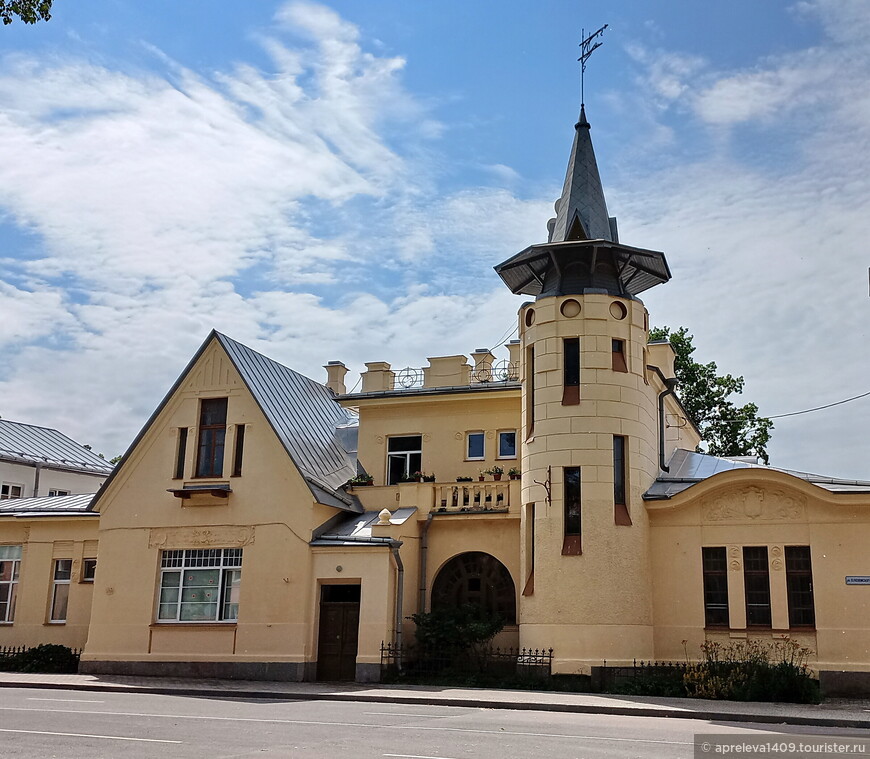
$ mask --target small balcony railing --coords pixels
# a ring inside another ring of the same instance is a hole
[[[482,362],[470,370],[469,385],[479,385],[483,384],[515,382],[519,379],[519,365],[505,359],[494,363]],[[392,390],[405,390],[420,389],[425,387],[425,376],[423,368],[408,367],[395,371],[392,383]]]

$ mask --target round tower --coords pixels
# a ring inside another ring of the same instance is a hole
[[[522,362],[522,415],[523,581],[519,618],[521,646],[554,648],[554,671],[588,673],[591,666],[653,656],[653,636],[648,521],[641,496],[659,472],[657,394],[647,375],[648,314],[637,294],[671,277],[663,254],[619,244],[615,221],[608,216],[585,115],[581,109],[565,183],[547,243],[532,246],[494,268],[513,292],[536,297],[519,309]]]

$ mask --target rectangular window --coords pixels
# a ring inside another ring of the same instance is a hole
[[[581,546],[581,469],[577,467],[564,467],[563,472],[564,485],[563,489],[564,503],[564,526],[563,555],[578,555],[582,553]]]
[[[72,493],[68,490],[65,490],[53,488],[48,490],[48,497],[61,496],[68,496]]]
[[[245,425],[236,425],[234,452],[233,476],[237,477],[242,475],[242,468],[244,448],[245,430]]]
[[[786,546],[785,551],[789,620],[790,627],[815,627],[813,587],[810,546]]]
[[[54,564],[54,569],[50,618],[50,623],[66,623],[67,615],[72,566],[72,559],[55,559]]]
[[[227,398],[222,398],[201,400],[201,406],[198,447],[197,477],[221,477],[223,472],[223,462],[226,430],[227,408]]]
[[[388,439],[387,485],[395,484],[411,476],[414,472],[421,471],[421,456],[422,436],[415,435],[411,436],[392,437]]]
[[[22,547],[18,545],[0,545],[0,624],[12,623],[14,619]]]
[[[469,432],[467,435],[467,445],[466,458],[469,460],[481,460],[485,458],[485,434],[482,432]]]
[[[625,341],[620,339],[612,339],[612,370],[619,372],[628,372],[627,361],[625,351]]]
[[[21,498],[23,494],[23,485],[7,483],[3,483],[0,487],[0,500],[12,499],[17,498]]]
[[[160,592],[158,604],[158,622],[211,622],[236,621],[238,616],[242,555],[242,548],[227,549],[206,549],[170,550],[162,552]]]
[[[174,479],[184,479],[186,453],[188,433],[188,428],[179,428],[178,433],[177,447]]]
[[[97,559],[93,558],[91,559],[84,559],[82,566],[81,582],[94,582],[96,570]]]
[[[626,436],[613,436],[613,465],[614,487],[614,520],[616,525],[625,526],[631,526],[632,522],[629,514],[627,496],[627,454]]]
[[[526,415],[527,427],[526,432],[527,438],[531,436],[534,430],[535,414],[535,355],[534,346],[528,346],[526,353],[526,385],[527,389],[526,400]]]
[[[766,546],[745,547],[743,550],[745,597],[747,626],[758,626],[769,627],[771,623],[771,612],[770,597],[768,551]]]
[[[580,351],[579,338],[568,338],[563,340],[563,394],[562,405],[577,405],[580,401]]]
[[[727,559],[725,547],[702,547],[703,587],[705,615],[705,627],[729,627],[729,612],[727,578]]]
[[[516,457],[516,432],[512,430],[510,431],[502,431],[498,433],[498,458],[512,459]]]

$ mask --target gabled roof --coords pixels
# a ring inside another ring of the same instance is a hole
[[[561,242],[571,239],[574,226],[579,219],[585,239],[602,239],[614,241],[605,199],[590,134],[590,125],[586,118],[585,107],[581,106],[580,118],[575,125],[575,134],[561,197],[556,204],[556,216],[549,239],[550,242]]]
[[[358,500],[341,490],[341,486],[357,474],[355,452],[344,451],[336,431],[336,427],[356,423],[356,417],[337,403],[332,392],[324,386],[214,330],[208,336],[173,386],[137,436],[119,463],[116,471],[120,470],[135,448],[210,344],[216,339],[227,355],[317,501],[354,513],[361,513],[363,509]],[[97,493],[95,504],[112,481],[114,474]]]
[[[90,507],[96,495],[92,493],[79,495],[61,496],[50,496],[31,498],[23,498],[4,500],[0,501],[0,516],[32,516],[93,513]]]
[[[56,469],[100,475],[108,475],[113,471],[113,466],[83,446],[54,429],[0,419],[0,460],[31,465],[41,464]]]
[[[734,458],[718,457],[677,448],[671,458],[668,473],[660,475],[644,495],[644,500],[663,500],[671,498],[696,484],[722,472],[744,469],[761,469],[784,473],[818,486],[834,493],[870,493],[870,481],[851,480],[836,478],[793,470],[771,467]]]
[[[338,426],[353,423],[356,417],[342,407],[328,388],[220,333],[212,333],[224,348],[287,451],[317,498],[316,486],[336,497],[338,489],[356,474],[356,459],[341,446],[336,430]],[[340,496],[350,504],[351,500],[343,491]]]

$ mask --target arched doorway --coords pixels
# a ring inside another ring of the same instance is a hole
[[[453,608],[466,604],[474,605],[499,614],[507,625],[516,625],[516,596],[514,582],[507,568],[493,556],[482,552],[467,552],[453,557],[441,568],[432,585],[431,604],[432,611],[442,608]]]

